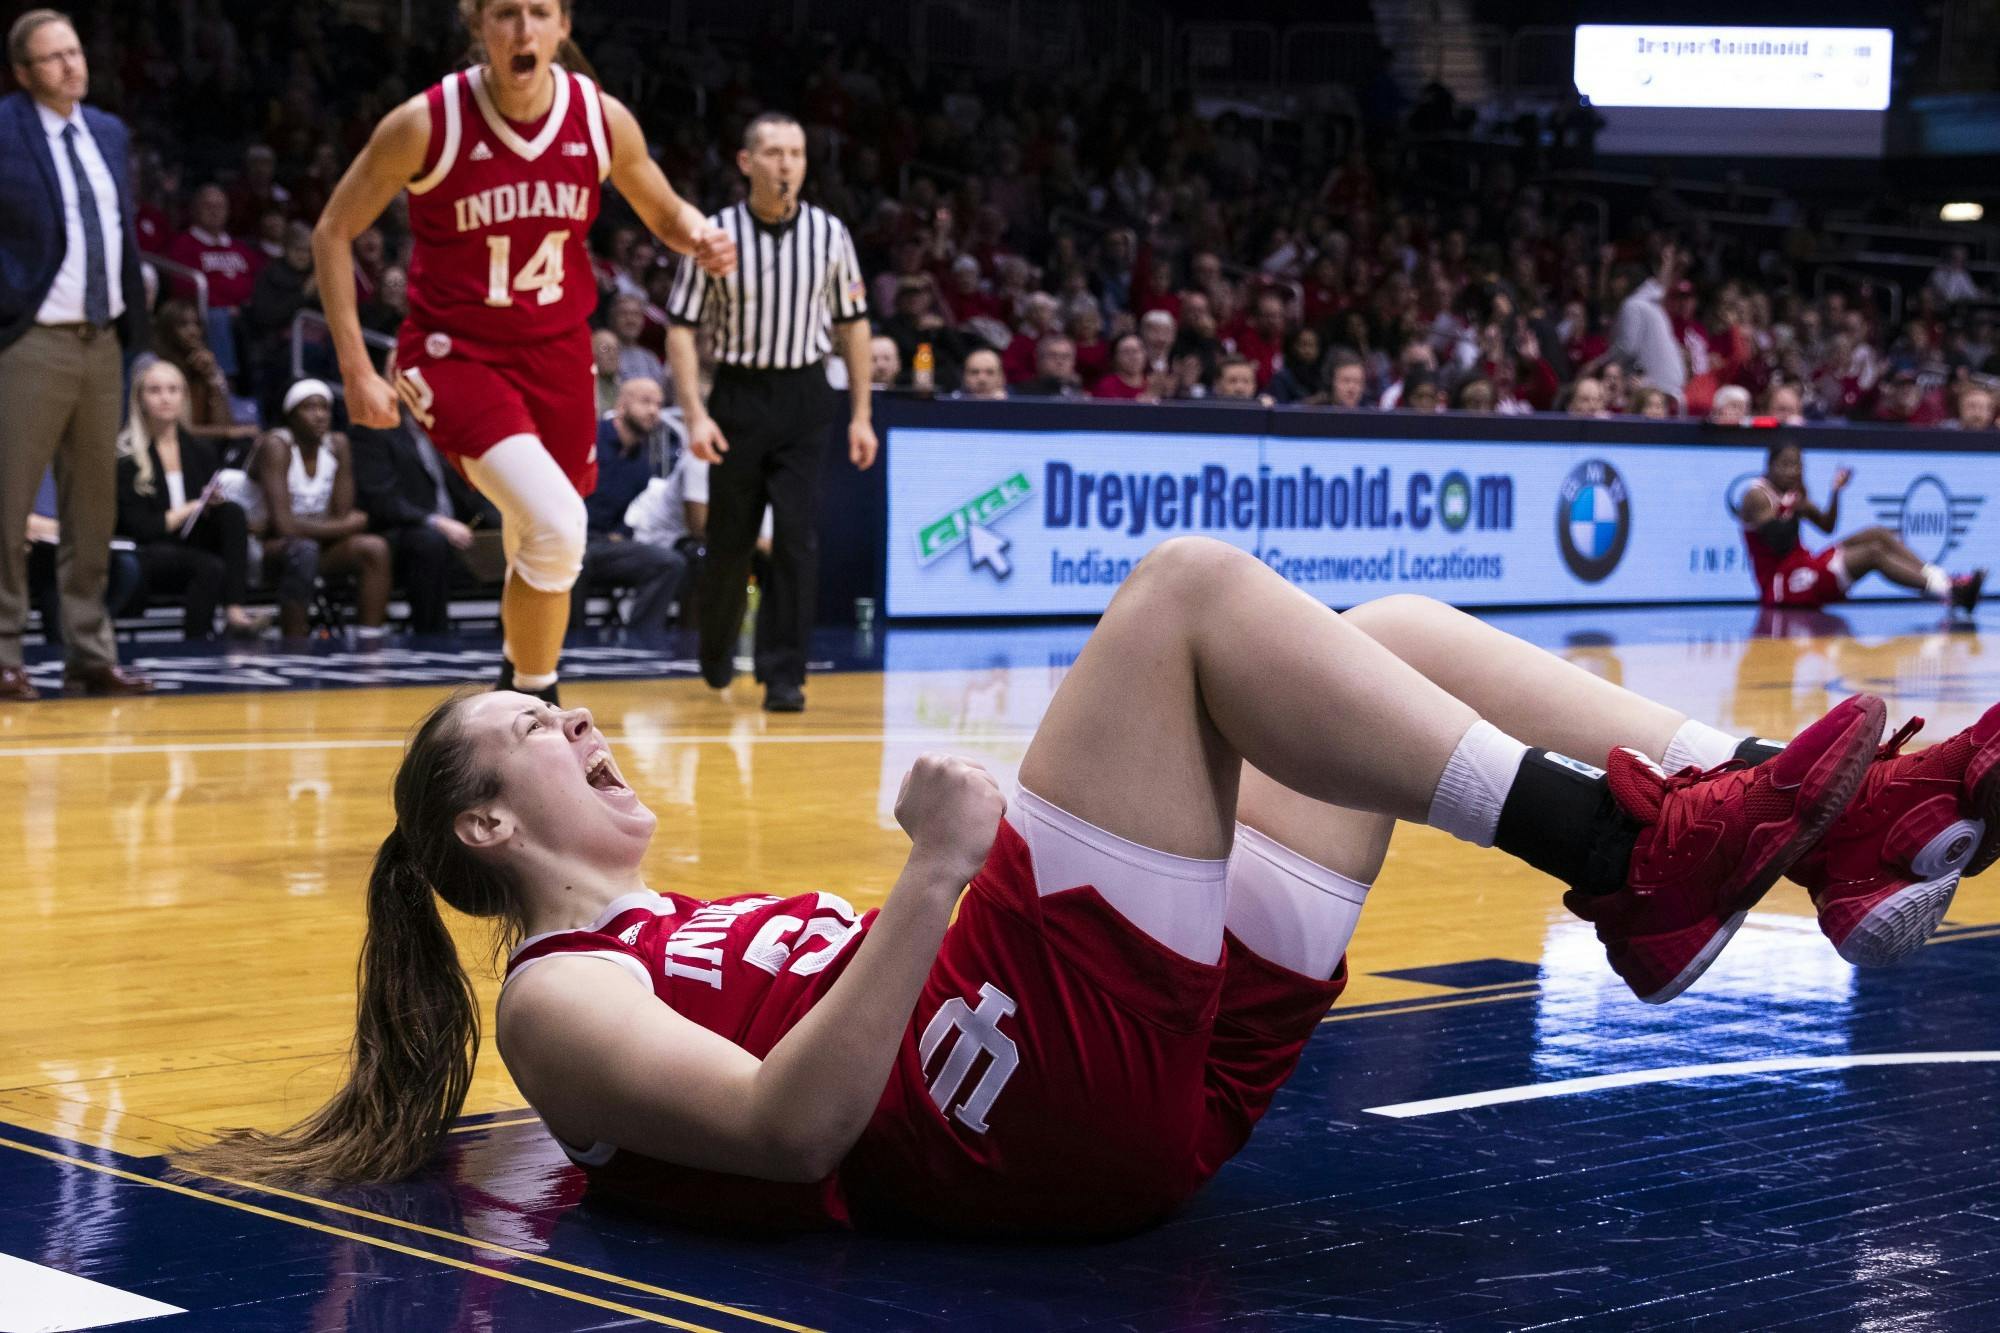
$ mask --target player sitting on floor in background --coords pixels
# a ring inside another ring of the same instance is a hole
[[[1783,441],[1768,450],[1766,475],[1751,484],[1739,507],[1745,543],[1755,575],[1762,605],[1812,608],[1845,599],[1852,584],[1869,572],[1878,572],[1891,582],[1970,613],[1978,604],[1986,571],[1982,568],[1954,578],[1917,555],[1892,530],[1877,526],[1855,532],[1815,554],[1799,544],[1799,523],[1803,518],[1830,535],[1838,523],[1840,496],[1853,475],[1845,466],[1836,471],[1826,509],[1813,505],[1805,491],[1800,445]]]

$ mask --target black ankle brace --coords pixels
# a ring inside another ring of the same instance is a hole
[[[1624,887],[1634,846],[1642,825],[1616,805],[1603,771],[1549,751],[1529,749],[1502,808],[1494,845],[1585,894],[1601,895]]]

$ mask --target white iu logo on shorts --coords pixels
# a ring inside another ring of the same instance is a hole
[[[1016,1001],[989,983],[981,983],[979,1007],[973,1008],[962,999],[953,998],[944,1003],[922,1033],[919,1056],[925,1068],[950,1032],[960,1034],[929,1085],[929,1094],[940,1112],[948,1112],[975,1133],[985,1133],[989,1127],[985,1118],[1020,1062],[1015,1042],[998,1030],[999,1020],[1016,1012]],[[992,1058],[968,1096],[957,1105],[953,1106],[981,1053]]]

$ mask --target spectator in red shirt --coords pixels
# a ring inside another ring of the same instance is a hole
[[[1135,279],[1131,294],[1131,313],[1141,316],[1155,310],[1161,310],[1178,320],[1182,315],[1182,295],[1174,290],[1172,262],[1163,258],[1146,258],[1139,270],[1139,277]]]
[[[1069,303],[1066,332],[1074,344],[1076,372],[1085,382],[1093,382],[1109,369],[1110,347],[1103,337],[1103,315],[1095,300],[1087,295],[1079,295]]]
[[[1323,330],[1347,302],[1339,261],[1333,254],[1323,252],[1312,262],[1304,284],[1303,307],[1303,324],[1318,330]]]
[[[1120,335],[1113,346],[1111,370],[1097,381],[1092,390],[1093,398],[1131,401],[1150,400],[1149,381],[1146,358],[1146,346],[1137,334]]]
[[[229,205],[227,196],[219,186],[207,183],[194,194],[191,227],[174,237],[166,249],[167,259],[203,274],[208,283],[208,304],[214,309],[234,309],[248,302],[252,293],[256,271],[259,266],[253,252],[226,231]],[[185,297],[193,297],[193,285],[177,277],[174,290]]]
[[[274,208],[284,213],[288,211],[291,200],[290,192],[276,180],[276,156],[271,147],[263,143],[253,143],[245,149],[243,175],[230,190],[228,224],[236,232],[247,235],[255,232],[265,211]]]
[[[1054,295],[1043,292],[1028,293],[1023,302],[1023,319],[1021,325],[1003,353],[1003,363],[1009,384],[1026,381],[1035,375],[1036,346],[1041,337],[1061,332],[1060,308]]]
[[[982,283],[979,261],[970,255],[960,254],[949,266],[949,285],[943,295],[955,324],[962,326],[976,318],[994,319],[1006,324],[1000,301]]]
[[[1900,369],[1895,372],[1879,396],[1873,418],[1880,422],[1918,426],[1934,426],[1946,418],[1941,394],[1928,393],[1914,369]]]
[[[1236,336],[1236,351],[1238,355],[1253,362],[1257,369],[1258,386],[1260,390],[1268,386],[1271,377],[1282,362],[1284,341],[1287,325],[1285,296],[1276,290],[1267,289],[1258,293],[1251,318]]]

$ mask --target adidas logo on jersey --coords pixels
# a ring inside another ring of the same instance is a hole
[[[485,161],[493,159],[493,152],[485,142],[481,141],[475,145],[469,156],[470,161]]]
[[[619,933],[618,938],[629,947],[635,947],[642,923],[636,923]]]
[[[564,156],[586,156],[589,152],[589,146],[582,141],[563,142],[561,151]]]

